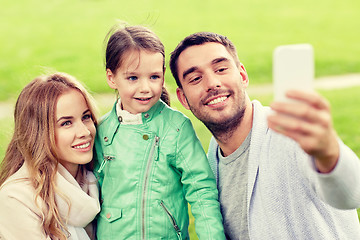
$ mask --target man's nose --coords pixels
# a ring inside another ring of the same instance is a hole
[[[221,82],[219,78],[219,77],[212,73],[211,74],[207,74],[206,76],[206,80],[207,86],[206,85],[207,91],[211,91],[221,87]]]

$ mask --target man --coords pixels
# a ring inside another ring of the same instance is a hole
[[[269,107],[264,107],[257,101],[251,102],[246,92],[249,82],[247,72],[239,60],[234,45],[225,37],[214,33],[202,32],[187,36],[171,54],[170,67],[173,75],[178,85],[177,94],[179,100],[186,109],[190,109],[197,118],[203,122],[213,135],[208,152],[209,161],[218,182],[219,196],[226,234],[229,239],[360,239],[360,229],[358,217],[355,208],[360,206],[360,163],[356,155],[339,140],[333,127],[328,103],[324,98],[315,93],[302,92],[294,90],[288,91],[287,96],[298,101],[280,103],[275,101],[271,106],[272,112]]]

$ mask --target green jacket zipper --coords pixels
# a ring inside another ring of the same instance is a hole
[[[169,218],[173,227],[176,232],[177,238],[180,240],[182,239],[181,232],[180,228],[178,226],[175,219],[170,212],[166,207],[163,201],[161,199],[160,204],[161,208],[162,207]]]
[[[154,157],[155,151],[159,144],[160,137],[156,136],[155,136],[154,140],[147,162],[147,166],[145,171],[145,175],[143,187],[142,206],[142,238],[145,239],[146,239],[145,234],[145,220],[146,202],[146,194],[148,181],[149,175],[150,170],[153,157]]]
[[[107,162],[114,159],[114,157],[112,156],[104,156],[103,158],[104,160],[101,164],[98,170],[97,171],[98,173],[102,173],[101,172],[104,168]]]

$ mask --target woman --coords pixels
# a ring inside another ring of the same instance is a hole
[[[90,97],[86,90],[73,77],[63,73],[56,73],[51,75],[38,77],[28,84],[22,91],[16,103],[14,118],[15,122],[14,133],[0,167],[0,238],[11,239],[87,239],[94,238],[95,232],[92,225],[92,221],[100,209],[97,182],[91,171],[93,154],[92,150],[94,141],[96,119],[94,115],[94,108]]]

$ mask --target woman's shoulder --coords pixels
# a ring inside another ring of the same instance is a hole
[[[35,191],[30,179],[24,166],[19,169],[19,170],[6,180],[0,188],[0,211],[1,215],[0,222],[0,240],[2,233],[4,238],[9,239],[45,239],[45,235],[41,229],[41,214],[40,207],[42,206],[42,202],[38,197],[38,206],[35,202]]]
[[[0,202],[2,203],[6,200],[13,199],[11,200],[16,200],[24,204],[28,205],[33,206],[35,202],[35,190],[33,186],[25,163],[21,168],[6,180],[0,188]]]
[[[17,209],[23,209],[24,207],[33,211],[36,212],[37,206],[35,202],[35,191],[32,185],[30,180],[27,178],[16,178],[12,176],[1,186],[0,191],[0,212],[5,213],[3,212],[8,212]]]

